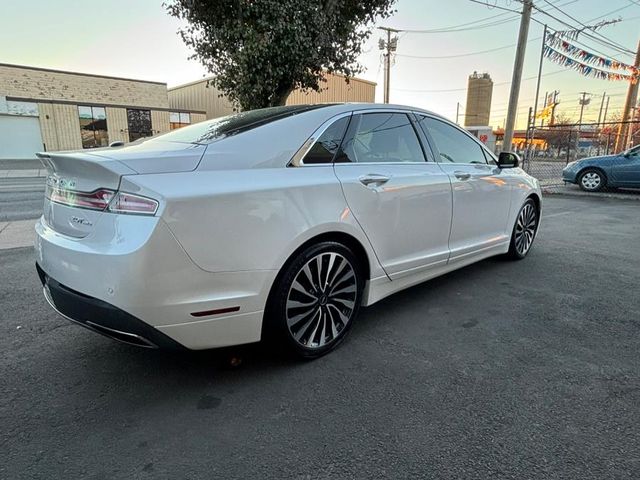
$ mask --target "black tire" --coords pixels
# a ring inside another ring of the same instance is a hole
[[[535,202],[532,198],[528,198],[522,206],[518,213],[512,232],[509,250],[506,256],[510,259],[515,260],[521,260],[525,258],[531,249],[536,235],[539,223],[539,211]]]
[[[330,352],[342,342],[350,330],[357,316],[365,284],[361,266],[357,257],[350,249],[341,243],[330,241],[324,241],[306,248],[288,262],[278,276],[272,289],[265,316],[265,326],[262,336],[273,345],[282,346],[289,352],[298,357],[309,359],[317,358]]]
[[[603,190],[606,187],[607,181],[606,175],[599,169],[595,168],[588,168],[581,172],[578,178],[578,184],[580,188],[584,191],[589,192],[595,192]]]

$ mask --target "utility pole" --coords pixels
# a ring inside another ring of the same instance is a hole
[[[461,103],[457,102],[456,113],[456,124],[460,125],[459,124],[459,116],[460,104]]]
[[[583,117],[584,107],[589,104],[591,99],[586,97],[590,93],[586,92],[580,92],[582,96],[579,100],[580,107],[580,115],[579,119],[578,126],[576,141],[576,159],[579,152],[579,144],[580,140]]]
[[[550,126],[553,126],[555,122],[555,113],[558,102],[559,104],[558,97],[560,92],[556,90],[553,93],[552,107],[551,116],[549,123]]]
[[[399,30],[386,27],[379,27],[380,30],[386,31],[387,35],[386,40],[383,38],[379,38],[379,48],[381,51],[385,51],[384,55],[384,65],[385,69],[384,76],[384,103],[388,104],[390,95],[390,79],[391,57],[392,53],[396,51],[398,38],[397,36],[391,37],[392,32],[397,33]]]
[[[581,128],[581,123],[582,125],[584,107],[589,104],[591,99],[590,98],[586,98],[587,95],[591,95],[587,92],[581,92],[579,93],[583,96],[579,99],[579,103],[581,107],[580,109],[579,126],[579,131]]]
[[[543,105],[543,112],[545,111],[548,103],[548,100],[549,92],[545,92],[545,95]],[[541,129],[542,127],[543,129],[545,120],[544,117],[541,120]]]
[[[546,42],[547,30],[547,26],[545,23],[543,30],[542,39],[542,43],[539,62],[538,75],[537,81],[535,98],[533,110],[533,117],[531,125],[531,134],[530,136],[532,143],[535,136],[536,119],[538,111],[538,104],[542,71],[543,62],[544,58],[544,53]],[[546,96],[545,101],[546,103]]]
[[[503,151],[510,151],[512,142],[517,114],[518,101],[522,76],[522,73],[532,9],[532,0],[523,0],[523,7],[519,32],[511,86],[503,144]]]
[[[617,138],[616,137],[615,152],[617,153],[625,149],[628,141],[629,124],[625,123],[629,118],[632,107],[634,107],[636,103],[638,91],[638,82],[634,82],[630,81],[626,99],[622,116],[622,121],[619,126]],[[636,68],[640,67],[640,40],[639,42],[634,65]]]
[[[600,153],[601,141],[601,129],[602,131],[601,123],[602,115],[606,96],[606,92],[607,91],[603,92],[602,99],[599,111],[597,126],[597,141],[598,139],[597,155],[601,154]]]

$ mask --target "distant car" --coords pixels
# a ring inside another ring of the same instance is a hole
[[[565,182],[576,184],[585,191],[594,192],[609,187],[613,188],[622,187],[640,188],[640,144],[620,154],[586,158],[569,163],[564,169],[562,177]]]
[[[316,357],[333,349],[346,336],[361,306],[370,305],[393,293],[493,255],[506,254],[515,260],[524,258],[532,246],[539,224],[542,198],[538,182],[518,167],[518,156],[507,152],[496,157],[476,138],[440,116],[415,108],[369,104],[337,104],[278,107],[244,112],[198,124],[122,147],[73,152],[38,154],[49,173],[43,217],[36,224],[37,267],[48,303],[65,317],[103,335],[137,346],[203,349],[256,342],[268,334],[302,357]]]

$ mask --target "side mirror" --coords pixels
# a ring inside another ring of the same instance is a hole
[[[114,141],[109,144],[109,147],[119,147],[124,146],[125,143],[122,141]]]
[[[515,153],[509,152],[500,152],[498,160],[498,164],[499,168],[516,168],[520,165],[520,160],[519,156]]]

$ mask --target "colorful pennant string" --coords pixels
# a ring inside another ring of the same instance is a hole
[[[564,39],[558,36],[556,32],[547,35],[545,42],[546,45],[554,47],[556,51],[560,50],[575,59],[579,59],[583,63],[594,65],[610,70],[623,71],[618,73],[638,76],[640,72],[637,67],[600,56],[589,52],[568,42]]]
[[[565,35],[560,35],[556,32],[547,34],[545,41],[543,56],[563,66],[574,69],[583,75],[609,81],[629,81],[635,84],[640,77],[640,71],[637,67],[600,56],[587,51],[576,46],[567,41]]]

